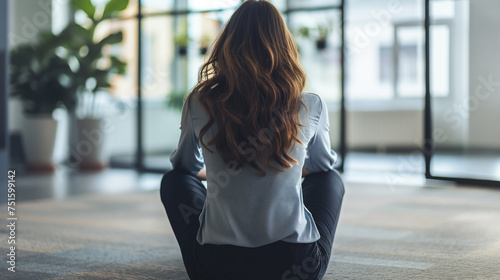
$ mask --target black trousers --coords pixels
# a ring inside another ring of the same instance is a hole
[[[289,280],[322,279],[328,266],[344,194],[344,187],[340,176],[335,170],[323,173],[315,173],[305,177],[302,186],[304,204],[311,213],[321,236],[318,241],[311,243],[292,243],[280,241],[255,248],[251,248],[229,245],[213,245],[209,244],[201,245],[196,240],[197,233],[200,225],[199,216],[206,197],[206,189],[197,177],[179,170],[172,170],[163,176],[160,192],[161,199],[181,250],[183,261],[190,279],[238,280],[251,279],[269,280],[280,279]]]

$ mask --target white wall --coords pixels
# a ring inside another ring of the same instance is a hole
[[[470,128],[469,133],[470,145],[474,147],[500,148],[500,36],[500,1],[496,0],[484,0],[482,1],[470,1],[470,107]],[[490,77],[494,84],[487,86],[485,81],[490,81]]]
[[[393,111],[348,111],[347,116],[347,140],[348,148],[352,149],[363,148],[375,148],[382,151],[388,148],[418,148],[423,141],[423,111],[411,110],[399,111],[395,110]],[[340,139],[339,131],[340,117],[337,111],[330,112],[330,133],[332,145],[339,143]]]

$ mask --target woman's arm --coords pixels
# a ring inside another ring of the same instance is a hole
[[[324,172],[335,169],[333,168],[337,160],[337,154],[331,150],[329,131],[329,127],[328,110],[324,101],[323,101],[317,96],[317,101],[316,106],[319,107],[317,119],[317,123],[314,134],[308,144],[307,151],[307,155],[304,164],[306,172],[303,171],[304,176],[311,173]]]
[[[170,160],[174,169],[181,169],[193,175],[197,175],[204,166],[204,162],[202,153],[202,149],[199,143],[198,137],[196,134],[191,115],[187,102],[183,107],[181,122],[181,133],[178,145],[176,149],[170,158]]]
[[[308,170],[307,170],[305,166],[303,166],[302,171],[302,177],[304,177],[310,174],[312,173]]]
[[[196,176],[201,180],[205,180],[207,179],[206,172],[206,167],[204,167],[204,168],[200,170]]]

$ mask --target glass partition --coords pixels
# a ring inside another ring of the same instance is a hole
[[[142,12],[144,14],[152,14],[164,12],[170,12],[174,10],[174,8],[175,0],[141,0]]]
[[[301,58],[302,65],[308,77],[306,90],[317,93],[327,102],[339,102],[341,95],[341,50],[340,46],[341,42],[340,31],[340,11],[336,10],[327,10],[289,13],[289,26],[297,41]]]
[[[213,0],[209,1],[205,0],[188,0],[188,10],[193,11],[199,11],[214,10],[225,9],[234,8],[240,5],[243,2],[240,0]]]
[[[430,5],[430,58],[429,56],[432,115],[432,129],[430,133],[435,152],[431,155],[430,175],[434,178],[445,178],[456,181],[488,181],[500,187],[500,126],[496,123],[500,118],[500,59],[500,37],[491,34],[497,34],[500,27],[500,20],[496,11],[500,10],[500,2],[494,0],[472,1],[465,0],[453,1],[441,1],[431,0]],[[442,93],[449,92],[448,96]]]
[[[127,63],[125,75],[113,77],[110,82],[112,86],[109,90],[112,97],[116,100],[118,108],[114,108],[108,107],[112,113],[108,114],[106,121],[110,126],[109,130],[111,147],[111,165],[129,167],[134,166],[136,162],[137,132],[136,126],[137,126],[136,114],[137,104],[137,80],[138,62],[137,57],[138,49],[136,39],[138,35],[138,24],[137,19],[114,19],[107,22],[103,22],[96,32],[97,36],[105,36],[113,32],[123,31],[123,40],[121,44],[114,45],[107,50]],[[132,1],[130,5],[135,4]]]
[[[342,4],[340,0],[310,0],[306,1],[302,0],[288,0],[289,9],[311,8],[312,8],[333,6]]]
[[[142,142],[145,168],[168,168],[170,164],[167,158],[176,146],[179,135],[180,113],[179,105],[170,101],[170,97],[176,95],[175,86],[175,80],[177,71],[175,62],[178,52],[175,47],[174,31],[175,21],[172,16],[156,16],[143,18],[142,25],[141,39],[142,47],[141,51],[142,103]]]

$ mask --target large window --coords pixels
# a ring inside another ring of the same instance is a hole
[[[349,100],[390,100],[414,98],[422,99],[425,94],[424,65],[424,49],[423,4],[419,1],[348,0],[346,32],[347,36],[347,81],[346,90]],[[453,52],[451,42],[457,39],[452,36],[464,36],[456,26],[462,18],[455,11],[463,8],[452,1],[434,1],[433,6],[433,20],[431,28],[432,43],[430,47],[432,55],[435,59],[432,60],[431,71],[433,78],[432,86],[435,97],[447,97],[454,93],[450,91],[452,61],[451,56]]]
[[[164,170],[170,168],[169,157],[176,147],[179,136],[180,113],[183,97],[196,85],[199,68],[206,59],[205,52],[234,11],[244,1],[240,0],[221,0],[217,1],[195,0],[133,0],[125,11],[102,28],[103,35],[120,29],[124,31],[124,43],[110,50],[128,63],[127,73],[122,77],[116,77],[112,82],[111,95],[128,103],[128,110],[116,119],[117,128],[114,132],[113,160],[115,164],[136,164],[149,170]],[[301,55],[301,62],[308,75],[307,90],[318,93],[327,101],[339,102],[341,94],[341,79],[340,16],[339,1],[298,1],[276,0],[272,1],[281,12],[297,40]],[[336,116],[331,123],[335,130],[340,127],[340,118]],[[308,37],[301,36],[300,29],[308,28],[310,33]],[[334,148],[338,146],[339,136],[332,140]],[[96,3],[105,4],[108,0],[91,0]],[[317,42],[320,37],[325,37],[322,43]]]

